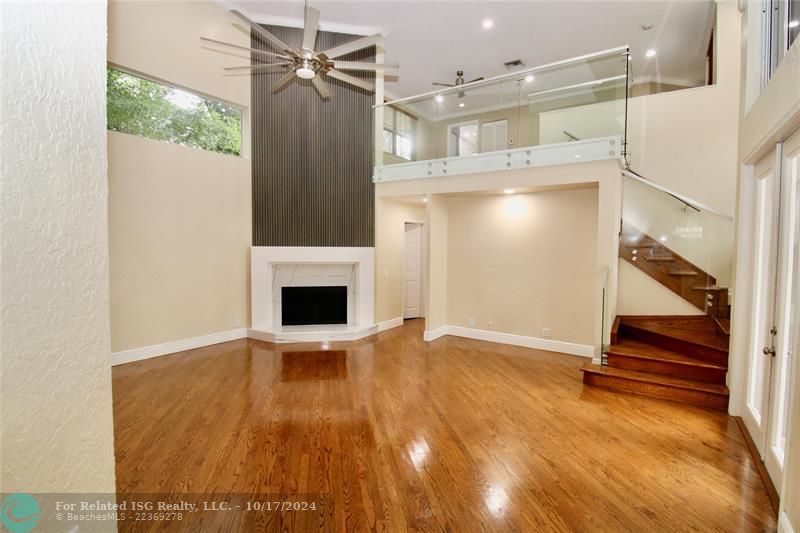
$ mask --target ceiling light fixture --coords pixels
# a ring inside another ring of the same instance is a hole
[[[465,107],[465,104],[462,102],[458,104],[458,107],[461,108]]]
[[[509,195],[514,193],[515,192],[514,189],[513,189],[508,188],[503,190],[504,194],[505,194]]]
[[[428,198],[427,197],[423,197],[422,200],[423,203],[427,203],[428,202]]]
[[[641,29],[645,31],[652,29],[653,25],[652,23],[641,24]]]
[[[487,30],[492,28],[494,25],[494,23],[492,19],[487,18],[482,21],[482,27]]]
[[[315,77],[316,73],[312,67],[306,62],[302,67],[298,68],[295,72],[297,76],[303,79],[312,79]]]
[[[646,57],[650,58],[655,57],[657,53],[655,49],[648,49],[645,54],[646,56]]]
[[[435,99],[437,103],[441,103],[444,101],[444,97],[441,95],[436,95]]]
[[[793,20],[788,23],[788,27],[791,28],[795,28],[799,26],[800,26],[800,20]]]
[[[524,81],[529,83],[534,81],[534,75],[530,74],[529,74],[525,76]]]

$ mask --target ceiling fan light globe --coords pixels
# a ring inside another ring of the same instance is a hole
[[[313,69],[305,67],[300,67],[295,71],[297,76],[303,79],[313,79],[317,73]]]

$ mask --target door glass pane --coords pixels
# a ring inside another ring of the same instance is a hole
[[[791,375],[795,349],[798,341],[798,294],[800,270],[799,266],[800,246],[800,188],[798,188],[798,158],[788,161],[788,169],[791,179],[791,198],[789,208],[792,222],[790,228],[791,247],[789,251],[791,255],[788,259],[789,270],[786,287],[789,298],[789,308],[788,315],[784,321],[786,332],[783,337],[782,348],[778,356],[778,365],[776,398],[778,403],[775,413],[776,419],[775,424],[774,451],[781,465],[783,465],[787,433],[789,405],[789,379]]]
[[[787,47],[790,47],[800,33],[800,0],[789,0],[788,5],[788,15],[787,19],[788,31]]]
[[[771,336],[769,332],[772,325],[773,302],[770,289],[775,280],[772,268],[774,252],[773,239],[774,189],[774,175],[759,180],[756,186],[755,240],[756,244],[754,268],[753,322],[747,393],[747,405],[755,423],[761,426],[765,408],[765,397],[768,386],[766,381],[769,360],[762,351],[765,346],[771,345]]]

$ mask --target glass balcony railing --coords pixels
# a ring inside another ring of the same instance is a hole
[[[622,231],[620,235],[620,257],[633,267],[656,281],[674,293],[680,300],[673,298],[671,303],[663,299],[659,301],[668,307],[656,309],[650,314],[704,314],[726,321],[731,316],[727,292],[730,287],[734,229],[732,218],[717,213],[690,200],[669,192],[627,171],[623,181]],[[619,280],[621,292],[635,298],[648,299],[641,292],[641,276],[627,273],[622,268]]]
[[[628,47],[615,49],[542,66],[516,70],[506,75],[389,102],[375,106],[376,120],[384,125],[377,144],[384,147],[382,157],[378,157],[377,167],[448,158],[464,158],[485,153],[619,136],[624,143],[618,148],[620,156],[624,147],[627,105],[631,77]]]

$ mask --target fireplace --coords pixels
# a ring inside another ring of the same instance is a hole
[[[347,306],[348,294],[348,286],[282,286],[281,291],[281,322],[283,326],[341,324],[347,324],[348,320]]]
[[[273,342],[294,342],[340,340],[355,340],[378,332],[373,316],[374,278],[374,249],[366,247],[253,247],[251,258],[251,298],[252,326],[247,333],[250,337]]]

